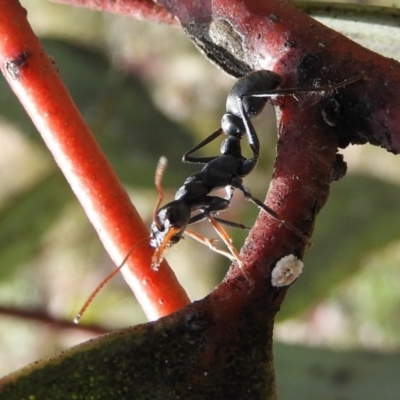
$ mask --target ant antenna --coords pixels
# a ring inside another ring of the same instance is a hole
[[[158,197],[153,214],[153,221],[157,226],[158,228],[162,227],[158,217],[158,210],[164,197],[164,192],[162,186],[162,178],[164,173],[167,166],[168,161],[166,157],[162,156],[159,160],[157,164],[155,175],[155,185],[158,192]]]
[[[117,267],[105,278],[103,280],[96,288],[89,297],[79,311],[75,317],[73,321],[76,324],[78,324],[81,318],[89,306],[100,291],[123,267],[136,247],[144,241],[150,239],[150,237],[145,237],[133,245],[118,267]]]

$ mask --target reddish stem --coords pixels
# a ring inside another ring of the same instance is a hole
[[[87,7],[88,8],[117,14],[130,16],[139,19],[171,25],[178,25],[178,21],[162,7],[149,0],[120,0],[116,1],[104,0],[56,0],[57,2],[77,6]]]
[[[60,329],[71,329],[77,331],[86,332],[92,335],[100,335],[111,332],[109,331],[111,330],[99,325],[84,325],[86,324],[76,325],[70,320],[55,318],[49,314],[41,311],[21,309],[9,307],[0,306],[0,314],[4,316],[12,317],[21,319],[25,321],[33,321],[39,323],[44,324],[51,328]]]
[[[18,1],[0,0],[0,64],[2,72],[39,131],[99,235],[106,249],[116,264],[120,262],[135,243],[149,235],[148,231],[99,147],[60,79],[55,65],[46,54],[26,19],[26,11],[19,5]],[[122,271],[127,282],[135,294],[149,319],[154,319],[168,314],[186,305],[189,301],[186,294],[177,281],[173,272],[164,263],[157,273],[150,268],[150,261],[153,251],[145,240],[132,254]]]

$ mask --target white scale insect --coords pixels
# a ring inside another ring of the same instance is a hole
[[[275,267],[272,271],[271,278],[271,282],[272,286],[279,287],[287,286],[294,282],[302,272],[303,268],[303,262],[292,254],[283,257],[277,262]]]

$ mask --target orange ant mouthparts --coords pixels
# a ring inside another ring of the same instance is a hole
[[[104,286],[119,272],[126,263],[129,258],[134,250],[138,247],[138,245],[145,241],[150,239],[150,237],[143,238],[133,245],[118,267],[117,267],[99,284],[86,301],[75,317],[73,321],[76,324],[78,324],[81,318],[93,300]]]
[[[151,266],[153,270],[157,271],[158,270],[160,265],[164,258],[164,254],[170,245],[170,242],[173,237],[177,235],[181,230],[180,228],[172,227],[170,227],[161,244],[157,247],[156,248],[152,258]]]

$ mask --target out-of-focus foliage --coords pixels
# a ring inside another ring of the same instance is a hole
[[[286,400],[313,399],[335,400],[339,399],[354,400],[362,400],[373,399],[390,400],[397,397],[400,392],[400,383],[396,374],[400,361],[400,356],[358,351],[337,351],[307,347],[279,345],[274,348],[277,379],[277,389],[278,399]]]
[[[301,1],[297,1],[296,4],[299,8],[316,19],[323,24],[339,32],[370,50],[377,52],[387,57],[400,60],[400,44],[398,38],[400,35],[400,11],[396,9],[394,3],[392,8],[386,7],[384,8],[376,2],[373,6],[364,5],[361,10],[358,4],[349,3],[345,4],[333,3]]]
[[[290,291],[281,311],[277,317],[281,319],[300,313],[310,306],[310,299],[314,299],[313,303],[322,300],[331,289],[353,274],[362,271],[368,258],[377,251],[399,240],[399,234],[396,230],[400,223],[400,214],[398,214],[398,200],[400,193],[398,185],[380,180],[373,177],[366,177],[359,175],[351,175],[334,184],[328,203],[319,216],[317,221],[316,234],[311,250],[307,253],[304,260],[306,267],[303,275]]]

